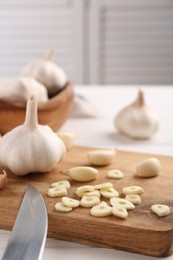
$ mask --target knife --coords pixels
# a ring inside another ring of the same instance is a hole
[[[47,235],[48,221],[46,205],[40,192],[38,192],[36,188],[31,185],[30,184],[27,188],[22,202],[14,225],[8,242],[2,260],[41,260]]]

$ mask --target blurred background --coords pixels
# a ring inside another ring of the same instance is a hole
[[[25,64],[36,58],[45,56],[49,48],[56,48],[56,63],[65,70],[70,80],[75,84],[126,85],[132,84],[143,85],[149,84],[156,85],[173,85],[173,0],[0,0],[0,76],[15,76],[19,75]]]

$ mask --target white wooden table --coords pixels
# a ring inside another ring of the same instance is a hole
[[[60,130],[64,132],[67,131],[73,132],[76,136],[76,145],[101,147],[104,148],[114,148],[116,147],[122,150],[135,151],[168,155],[173,155],[173,87],[159,86],[145,86],[141,88],[145,91],[146,103],[151,107],[159,114],[160,122],[160,127],[158,132],[152,140],[142,141],[135,141],[118,135],[113,124],[113,119],[119,110],[126,105],[132,102],[136,96],[137,92],[137,87],[126,86],[118,86],[114,87],[108,86],[75,86],[75,92],[84,96],[93,104],[97,107],[100,112],[100,116],[97,118],[68,119]],[[154,259],[152,257],[110,249],[91,247],[69,242],[50,239],[47,239],[43,256],[43,260],[67,259],[76,260],[101,260],[105,259],[144,260]],[[0,258],[2,257],[10,232],[6,231],[0,230]],[[173,259],[173,255],[166,259]]]

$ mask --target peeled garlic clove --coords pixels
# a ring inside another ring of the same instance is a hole
[[[134,103],[131,104],[126,107],[119,112],[115,118],[115,122],[114,122],[116,127],[119,132],[131,138],[138,139],[146,139],[150,138],[155,134],[158,129],[159,123],[158,119],[154,112],[148,107],[145,105],[143,91],[139,90],[137,98]]]
[[[5,171],[3,169],[3,174],[0,174],[0,191],[2,189],[7,185],[8,181],[7,175]]]
[[[74,180],[83,182],[87,181],[91,181],[96,179],[98,175],[98,170],[94,168],[85,166],[79,166],[71,168],[67,171],[67,175],[69,176]]]
[[[48,172],[52,170],[60,161],[65,151],[65,147],[62,141],[58,137],[51,129],[50,127],[41,125],[38,124],[37,115],[37,101],[35,97],[33,97],[28,100],[27,104],[26,115],[24,124],[17,127],[12,130],[3,136],[0,143],[0,163],[8,168],[17,175],[25,175],[31,172]]]
[[[142,177],[153,177],[158,175],[160,171],[161,166],[160,161],[156,158],[149,158],[147,159],[146,159],[141,162],[137,165],[136,170],[137,176]]]
[[[75,137],[75,135],[71,133],[66,133],[68,132],[64,133],[58,132],[57,134],[59,138],[63,141],[67,151],[71,149],[74,143]]]
[[[48,96],[46,88],[40,83],[33,78],[31,77],[20,77],[16,78],[12,78],[8,80],[3,84],[0,84],[0,99],[3,100],[9,101],[21,104],[25,104],[28,99],[32,96],[35,95],[37,98],[38,102],[44,102],[48,101]]]
[[[114,158],[116,153],[115,150],[109,149],[111,150],[99,150],[89,151],[87,154],[89,164],[90,163],[94,165],[101,166],[107,165],[111,163]]]
[[[67,82],[67,76],[65,72],[65,71],[52,61],[53,57],[55,54],[55,50],[51,49],[45,59],[37,59],[30,62],[29,62],[23,70],[22,75],[27,76],[31,76],[38,80],[41,83],[47,88],[48,92],[51,96],[53,95],[59,90],[64,87]]]

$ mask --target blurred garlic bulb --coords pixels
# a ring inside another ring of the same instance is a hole
[[[55,54],[55,50],[51,49],[48,54],[46,58],[38,59],[29,62],[23,70],[22,75],[27,76],[32,76],[36,79],[46,87],[50,96],[52,96],[57,93],[60,89],[64,87],[67,82],[67,76],[64,70],[57,65],[52,60]]]
[[[35,80],[34,78],[30,77],[18,77],[20,78],[15,78],[7,79],[4,83],[2,82],[0,82],[0,99],[3,100],[10,101],[14,103],[19,103],[23,104],[27,102],[28,98],[29,98],[34,95],[37,97],[38,102],[44,102],[48,101],[48,96],[47,91],[43,85]]]
[[[119,132],[131,138],[138,139],[146,139],[150,138],[155,134],[158,129],[159,123],[157,116],[154,113],[149,107],[145,105],[143,92],[139,89],[138,95],[135,101],[120,111],[115,118],[115,122],[114,122],[116,127]]]
[[[41,125],[38,124],[37,115],[37,102],[35,97],[31,97],[27,103],[26,115],[24,124],[17,127],[12,130],[3,136],[0,142],[0,163],[4,166],[8,168],[15,174],[20,176],[25,175],[31,172],[48,172],[52,170],[58,163],[62,158],[65,151],[65,147],[64,144],[56,134],[52,131],[50,127]]]

